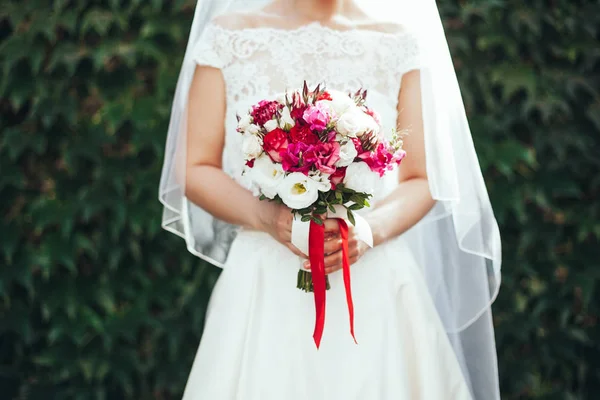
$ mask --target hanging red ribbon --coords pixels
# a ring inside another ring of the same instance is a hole
[[[314,290],[315,307],[316,315],[315,328],[313,336],[317,348],[319,349],[324,329],[326,304],[326,281],[324,257],[324,226],[311,221],[309,233],[309,258],[311,266],[311,272]],[[356,344],[354,329],[354,311],[351,290],[349,253],[348,242],[348,226],[344,220],[338,219],[339,228],[342,241],[343,271],[343,277],[349,313],[350,323],[350,332]]]

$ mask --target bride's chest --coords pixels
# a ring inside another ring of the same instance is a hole
[[[337,32],[314,25],[298,30],[286,32],[279,30],[248,30],[240,34],[231,34],[221,38],[228,49],[227,59],[222,70],[226,85],[229,105],[237,108],[266,97],[290,89],[301,88],[305,80],[311,86],[323,84],[330,88],[345,91],[356,91],[362,88],[372,92],[376,92],[392,101],[398,97],[401,76],[396,69],[398,53],[394,48],[397,43],[395,36],[364,32]]]

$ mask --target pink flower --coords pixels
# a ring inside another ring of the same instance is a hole
[[[358,158],[362,159],[372,170],[382,176],[388,171],[392,170],[395,165],[399,165],[406,155],[405,151],[401,150],[396,150],[387,144],[382,142],[378,146],[373,152],[366,152],[359,154]]]
[[[284,106],[275,101],[270,101],[262,100],[257,105],[252,107],[252,112],[250,113],[253,119],[255,124],[262,126],[268,121],[274,118],[275,114]]]
[[[311,146],[301,142],[291,143],[288,145],[286,150],[281,152],[281,159],[282,167],[285,172],[300,172],[307,175],[314,163],[307,162],[304,156]]]
[[[310,106],[304,111],[303,118],[310,126],[310,130],[318,130],[320,131],[325,130],[331,118],[331,115],[328,108],[323,101],[318,101],[315,105]]]
[[[340,146],[339,142],[332,142],[328,143],[321,143],[310,147],[304,155],[305,162],[312,164],[321,172],[327,174],[333,174],[336,170],[334,165],[340,158]]]
[[[332,190],[336,190],[337,185],[338,185],[344,181],[346,173],[346,167],[340,167],[342,168],[337,168],[337,169],[330,177],[331,184],[331,188]]]
[[[281,153],[286,150],[289,144],[288,136],[286,132],[278,128],[266,134],[263,140],[263,148],[268,154],[274,162],[281,162]]]

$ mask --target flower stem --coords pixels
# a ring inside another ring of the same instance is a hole
[[[304,291],[308,293],[310,292],[314,292],[314,287],[311,272],[303,270],[299,270],[298,274],[297,283],[297,288]],[[329,280],[327,275],[326,278],[326,289],[329,290],[330,286]]]

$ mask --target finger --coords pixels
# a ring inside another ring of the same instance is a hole
[[[333,218],[328,218],[330,219],[326,219],[324,223],[326,235],[328,233],[335,233],[335,234],[339,233],[339,227],[337,219]]]
[[[332,239],[330,240],[326,240],[324,246],[324,253],[325,255],[329,255],[337,252],[341,250],[342,248],[342,241],[339,239]]]
[[[305,259],[308,257],[304,254],[296,247],[292,244],[288,242],[289,243],[285,243],[286,247],[289,249],[295,254]]]
[[[343,263],[342,265],[341,263],[327,268],[325,268],[325,273],[328,274],[335,272],[343,268]],[[352,265],[356,263],[359,259],[361,257],[357,256],[353,256],[355,257],[350,257],[349,262],[350,260],[350,265]]]
[[[341,264],[342,260],[342,251],[339,251],[325,257],[325,268],[331,267],[338,264]]]

